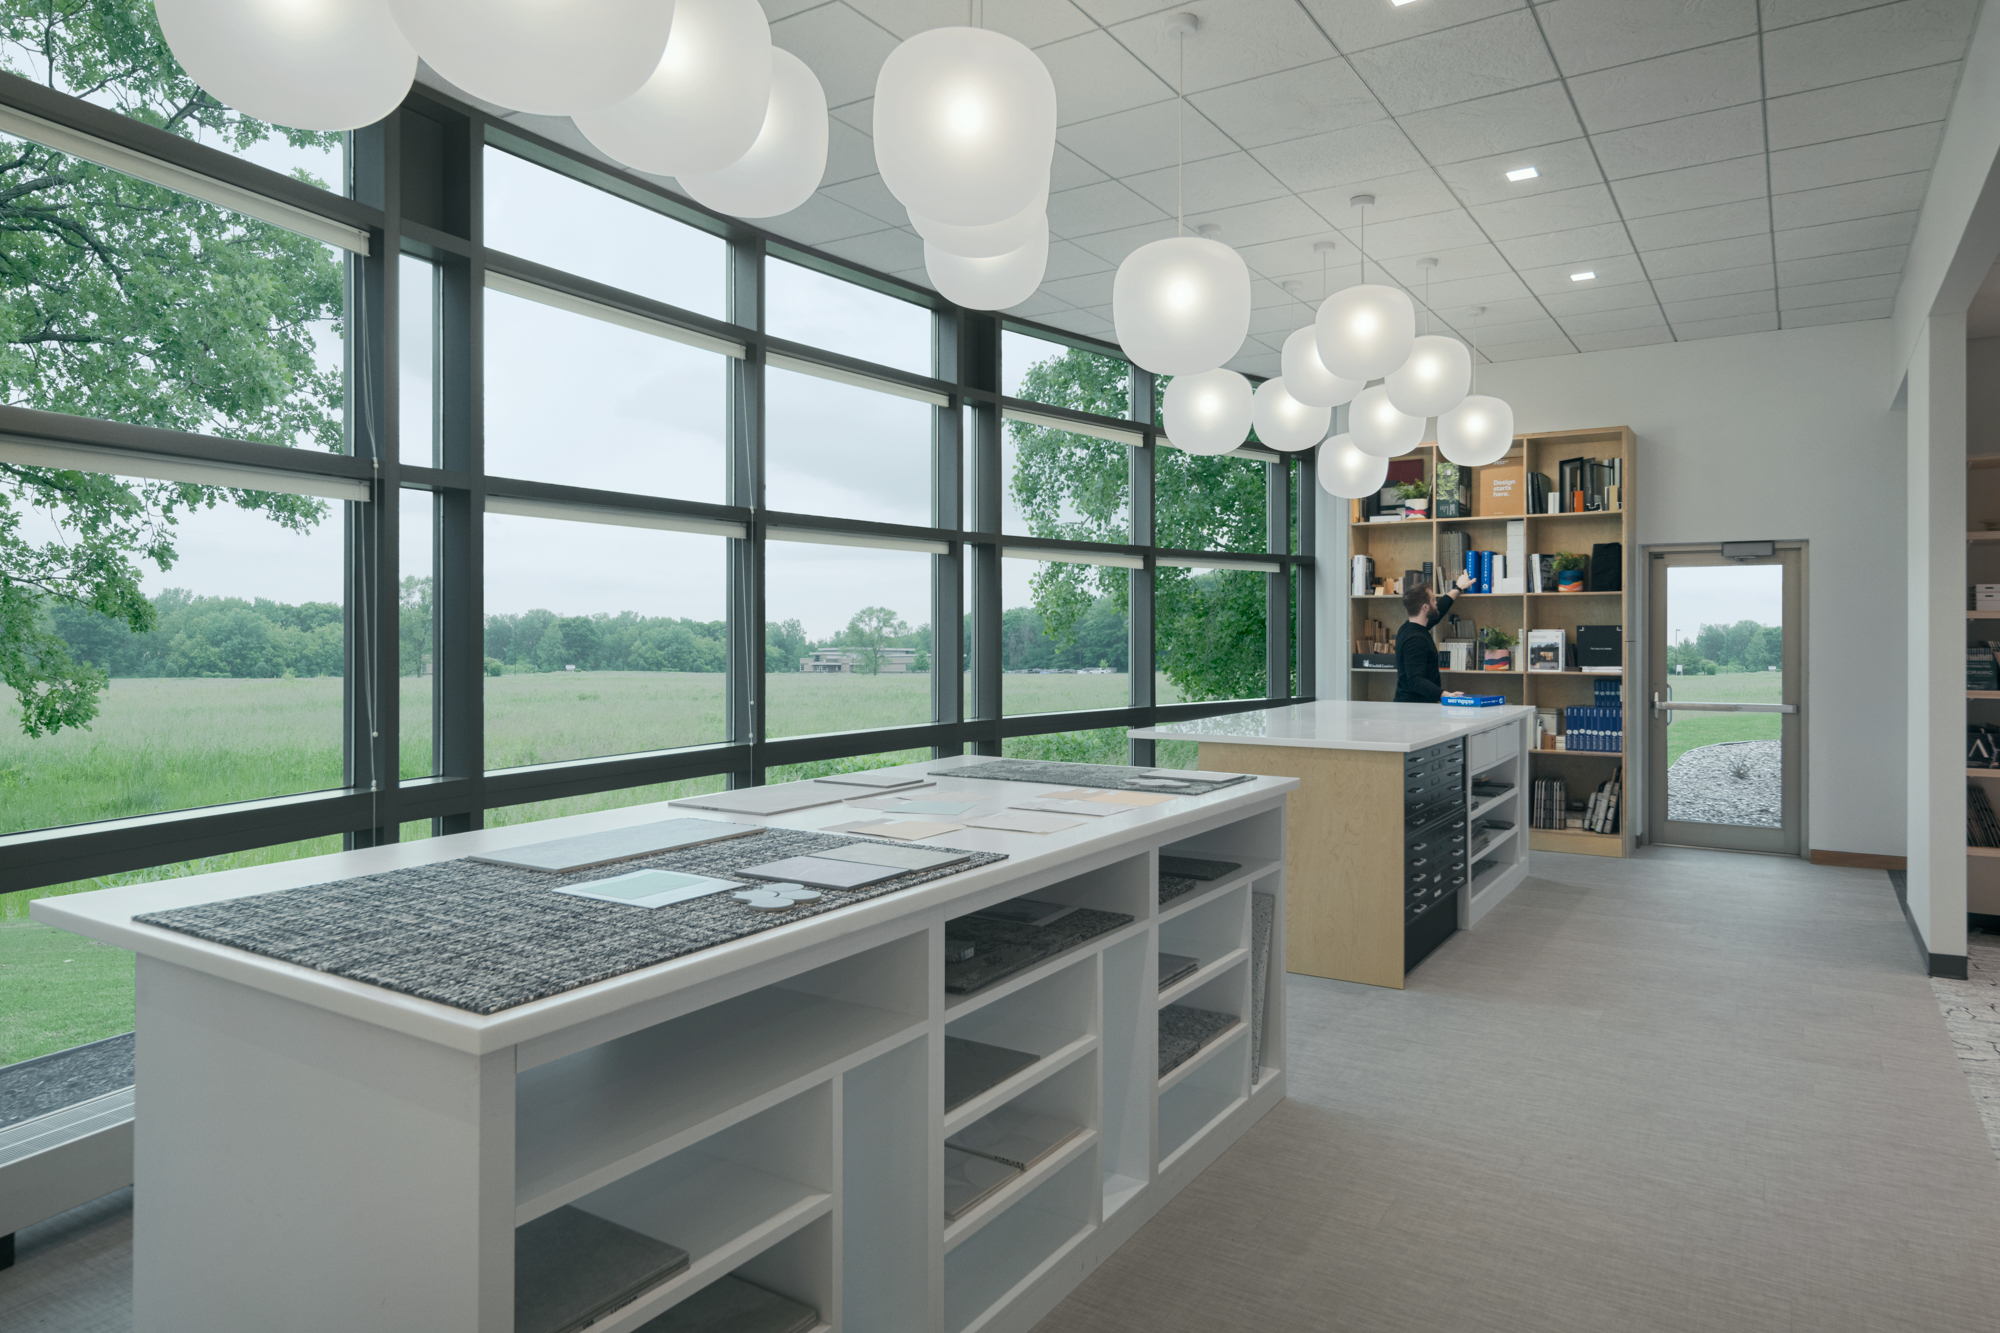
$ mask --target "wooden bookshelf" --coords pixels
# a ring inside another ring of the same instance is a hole
[[[1635,436],[1629,428],[1616,427],[1517,436],[1512,450],[1492,467],[1521,467],[1556,478],[1560,461],[1581,456],[1623,460],[1623,507],[1617,511],[1473,516],[1369,523],[1361,520],[1358,502],[1350,508],[1350,555],[1372,556],[1378,579],[1396,579],[1404,570],[1439,564],[1440,535],[1461,530],[1472,548],[1505,551],[1507,522],[1525,519],[1528,555],[1572,551],[1588,556],[1593,544],[1620,541],[1624,565],[1620,590],[1567,593],[1468,594],[1457,599],[1453,610],[1482,628],[1497,627],[1517,636],[1513,671],[1444,672],[1447,688],[1502,695],[1511,703],[1554,709],[1592,704],[1596,674],[1524,672],[1527,629],[1564,629],[1573,645],[1577,624],[1621,624],[1627,667],[1617,678],[1624,686],[1624,742],[1622,752],[1534,751],[1529,765],[1534,776],[1563,776],[1574,798],[1614,775],[1637,750],[1640,722],[1633,658],[1637,643],[1632,590],[1637,571],[1635,498],[1639,495]],[[1632,854],[1632,772],[1624,775],[1618,834],[1530,829],[1530,849],[1624,857]],[[1392,632],[1405,618],[1395,596],[1351,596],[1349,652],[1363,622],[1378,619]],[[1393,670],[1351,669],[1350,698],[1387,701],[1395,695]],[[1427,442],[1407,456],[1422,459],[1426,481],[1435,478],[1436,444]],[[1481,469],[1467,469],[1477,497]]]
[[[1966,497],[1966,584],[2000,583],[2000,533],[1989,526],[2000,521],[2000,453],[1967,456]],[[1978,914],[2000,914],[2000,848],[1967,847],[1967,911]],[[1966,719],[1968,726],[2000,724],[2000,691],[1966,689]],[[2000,641],[2000,612],[1966,611],[1966,646]],[[2000,769],[1967,769],[1968,800],[1973,787],[1985,791],[1990,799],[2000,804]]]

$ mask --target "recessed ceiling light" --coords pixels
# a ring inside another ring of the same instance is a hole
[[[1506,176],[1509,181],[1516,182],[1537,178],[1539,174],[1538,169],[1532,166],[1528,166],[1507,171]]]
[[[1413,2],[1413,0],[1391,0],[1392,6],[1399,7]]]
[[[1593,280],[1597,276],[1594,271],[1581,271],[1570,274],[1570,280],[1574,282],[1579,282]]]

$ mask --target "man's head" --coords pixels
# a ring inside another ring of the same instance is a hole
[[[1409,617],[1428,625],[1435,612],[1435,599],[1432,591],[1427,584],[1419,584],[1403,594],[1403,603]]]

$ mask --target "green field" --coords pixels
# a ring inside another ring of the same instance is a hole
[[[1689,749],[1720,743],[1781,738],[1782,714],[1676,714],[1667,729],[1669,766]],[[1782,677],[1780,672],[1752,672],[1670,677],[1673,698],[1679,701],[1729,703],[1777,703],[1782,701]]]
[[[34,741],[22,734],[12,705],[0,722],[0,832],[49,827],[332,788],[341,782],[340,680],[170,679],[114,680],[92,729]],[[29,899],[322,855],[339,850],[340,840],[330,836],[0,896],[0,1066],[130,1029],[133,1021],[132,955],[27,920]],[[512,675],[485,680],[488,767],[502,768],[712,742],[723,738],[722,677],[717,674],[610,672]],[[930,677],[775,674],[768,678],[769,736],[778,737],[922,723],[930,719]],[[1123,706],[1128,677],[1117,675],[1008,675],[1003,687],[1009,715]],[[715,777],[492,810],[485,822],[496,827],[719,791],[724,779]],[[1107,763],[1124,763],[1127,745],[1121,729],[1016,738],[1004,744],[1009,756]],[[429,772],[429,679],[402,679],[403,776]],[[929,751],[915,750],[771,769],[771,783],[923,760]],[[1163,766],[1194,766],[1192,744],[1164,743],[1157,756]],[[1156,684],[1161,702],[1177,702],[1179,695],[1163,677]],[[428,837],[429,823],[404,825],[404,840]]]

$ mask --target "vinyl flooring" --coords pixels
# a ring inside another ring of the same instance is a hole
[[[1767,858],[1653,848],[1630,862],[1537,854],[1536,873],[1474,931],[1452,937],[1398,992],[1292,976],[1288,1098],[1043,1320],[1037,1333],[1362,1331],[1836,1333],[1989,1333],[2000,1326],[2000,1174],[1966,1075],[1885,875]],[[129,1190],[22,1232],[17,1267],[0,1275],[0,1327],[14,1333],[131,1328]]]

